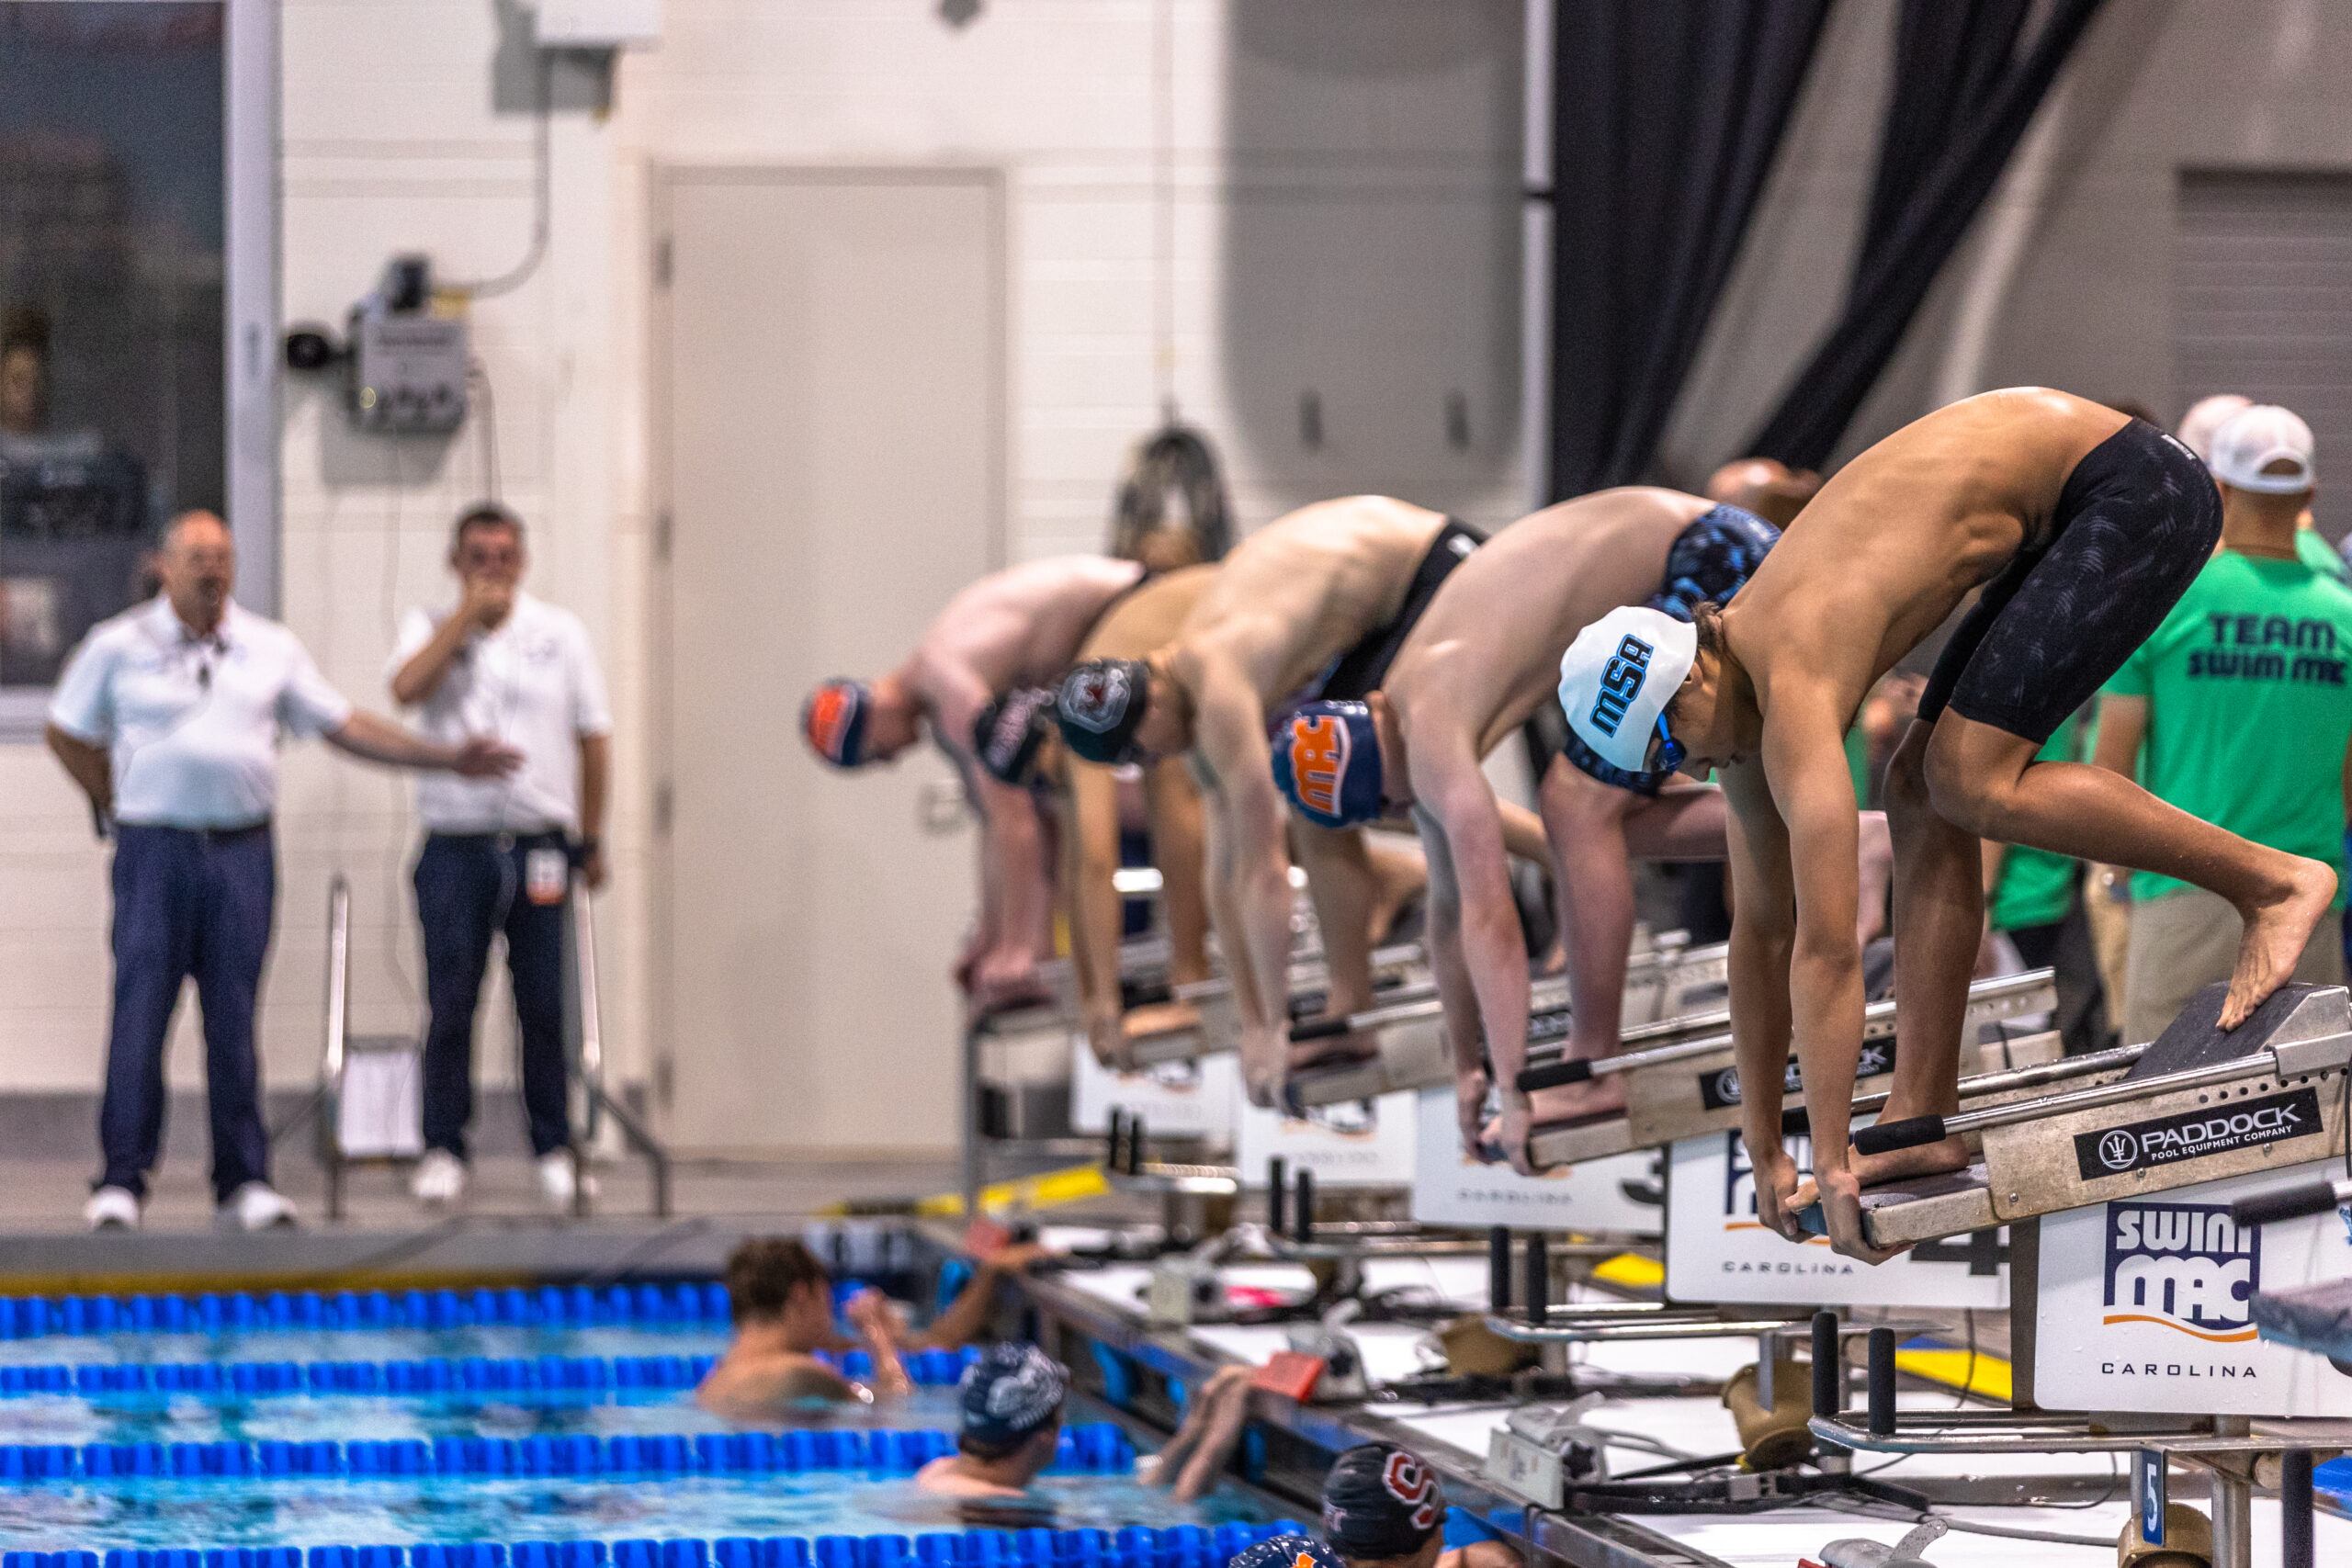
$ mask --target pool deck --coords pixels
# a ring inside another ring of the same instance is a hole
[[[476,1160],[474,1190],[457,1215],[427,1214],[408,1198],[405,1172],[387,1166],[356,1168],[346,1177],[346,1218],[326,1223],[322,1173],[304,1149],[279,1153],[276,1175],[304,1217],[297,1229],[247,1235],[214,1231],[199,1122],[192,1154],[167,1156],[141,1232],[91,1235],[80,1219],[96,1156],[0,1156],[0,1294],[202,1288],[228,1281],[340,1288],[366,1280],[379,1286],[467,1279],[480,1281],[645,1273],[715,1273],[739,1237],[791,1229],[845,1201],[878,1207],[948,1190],[956,1182],[956,1164],[949,1157],[796,1160],[680,1159],[673,1167],[673,1217],[653,1219],[650,1181],[642,1161],[598,1165],[597,1214],[585,1221],[548,1214],[541,1204],[532,1162],[519,1155],[490,1154]]]

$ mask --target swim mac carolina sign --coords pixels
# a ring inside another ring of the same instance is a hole
[[[2335,1213],[2257,1228],[2236,1226],[2229,1215],[2230,1201],[2314,1172],[2309,1167],[2180,1189],[2151,1201],[2115,1201],[2049,1216],[2042,1220],[2035,1395],[2044,1406],[2170,1413],[2208,1412],[2258,1416],[2352,1416],[2352,1381],[2324,1359],[2259,1340],[2251,1317],[2256,1292],[2340,1276],[2352,1265],[2344,1223]]]

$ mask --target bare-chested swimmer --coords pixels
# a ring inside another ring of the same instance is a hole
[[[1453,571],[1412,630],[1379,688],[1363,701],[1309,703],[1283,722],[1272,740],[1275,783],[1302,815],[1330,829],[1353,825],[1409,805],[1430,863],[1430,950],[1456,1062],[1458,1108],[1465,1148],[1482,1148],[1487,1054],[1504,1092],[1504,1115],[1490,1135],[1523,1168],[1529,1122],[1600,1113],[1623,1104],[1614,1078],[1527,1095],[1513,1087],[1527,1053],[1530,982],[1523,931],[1511,887],[1500,804],[1480,761],[1555,697],[1561,656],[1579,630],[1613,608],[1647,603],[1684,615],[1692,603],[1729,599],[1770,550],[1780,531],[1740,509],[1662,489],[1623,487],[1553,506],[1513,524]],[[1590,1057],[1616,1051],[1635,904],[1629,859],[1722,859],[1725,817],[1719,792],[1663,774],[1613,770],[1570,733],[1564,750],[1539,763],[1542,817],[1566,929],[1572,1009],[1571,1055]]]
[[[1274,1104],[1292,1061],[1286,1040],[1291,907],[1283,807],[1265,761],[1270,711],[1286,697],[1359,696],[1374,686],[1440,582],[1480,545],[1482,536],[1443,514],[1385,497],[1353,497],[1304,507],[1258,530],[1227,556],[1173,640],[1141,660],[1099,660],[1077,667],[1060,685],[1056,716],[1064,742],[1082,759],[1098,762],[1141,761],[1187,753],[1205,802],[1209,909],[1240,1014],[1243,1081],[1257,1104]],[[1330,976],[1327,1005],[1334,1014],[1358,1011],[1370,1004],[1370,935],[1377,879],[1361,832],[1299,826],[1296,838],[1317,907]]]
[[[1981,838],[2172,875],[2228,897],[2246,925],[2220,1022],[2233,1029],[2286,980],[2335,889],[2330,867],[2254,844],[2160,802],[2116,773],[2034,756],[2061,720],[2088,699],[2162,620],[2214,551],[2221,502],[2203,464],[2175,438],[2097,403],[2054,390],[2016,388],[1963,400],[1916,422],[1863,453],[1827,483],[1730,607],[1700,606],[1695,626],[1644,609],[1616,610],[1579,635],[1564,667],[1562,703],[1578,736],[1617,766],[1720,770],[1727,800],[1736,907],[1730,962],[1731,1002],[1760,1221],[1795,1240],[1807,1201],[1780,1141],[1781,1065],[1793,1037],[1807,1093],[1815,1174],[1833,1246],[1849,1256],[1883,1259],[1860,1235],[1859,1193],[1863,1183],[1961,1168],[1968,1156],[1957,1139],[1865,1158],[1849,1149],[1849,1101],[1860,1040],[1862,984],[1855,920],[1854,795],[1841,739],[1873,682],[1937,627],[1973,587],[1984,590],[1939,657],[1915,718],[1890,762],[1885,792],[1895,847],[1894,934],[1903,1003],[1888,1120],[1953,1111],[1961,1027],[1982,921]]]
[[[1085,636],[1113,602],[1136,586],[1146,572],[1139,563],[1075,555],[1025,564],[978,580],[951,598],[904,665],[868,682],[846,678],[829,681],[812,691],[803,709],[803,734],[820,758],[845,770],[893,759],[915,742],[924,723],[959,773],[982,820],[980,918],[955,969],[957,981],[982,1011],[1045,998],[1036,963],[1050,948],[1052,897],[1050,840],[1030,793],[1001,783],[973,765],[973,735],[984,710],[1002,694],[1057,682],[1073,660]]]

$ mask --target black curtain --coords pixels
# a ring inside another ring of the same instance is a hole
[[[1555,500],[1647,477],[1657,444],[1728,274],[1817,44],[1829,0],[1576,0],[1556,9],[1555,58],[1553,294],[1555,343],[1551,368],[1550,491]]]
[[[2041,30],[2020,53],[2018,44],[2029,6],[2020,0],[1903,0],[1895,36],[1894,77],[1865,231],[1846,309],[1747,448],[1803,468],[1821,468],[1886,365],[1939,271],[1984,201],[2054,78],[2099,7],[2100,0],[2056,0]]]

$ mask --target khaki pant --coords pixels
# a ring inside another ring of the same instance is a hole
[[[2209,984],[2228,979],[2233,969],[2243,927],[2236,911],[2220,895],[2188,887],[2152,899],[2132,901],[2121,1039],[2127,1044],[2154,1040],[2196,991]],[[2345,974],[2341,912],[2330,911],[2314,931],[2298,964],[2294,979],[2320,985],[2344,984]]]

